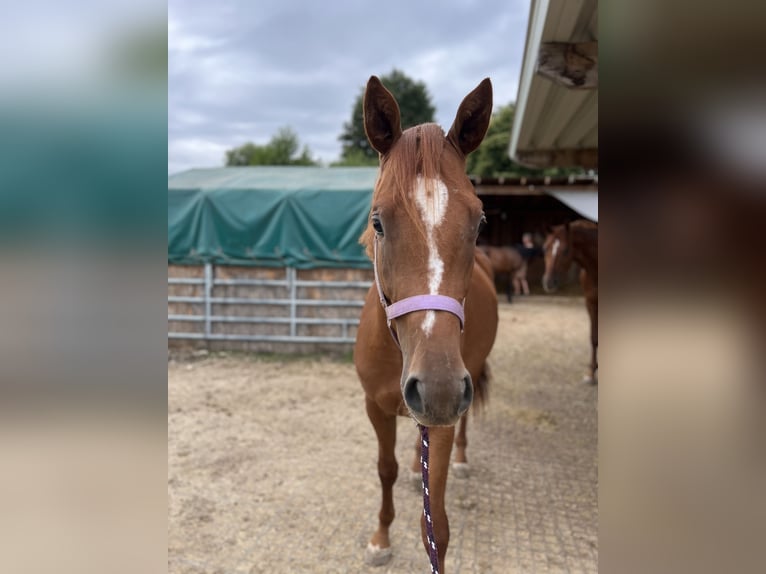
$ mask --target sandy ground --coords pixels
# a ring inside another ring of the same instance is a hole
[[[350,360],[309,357],[297,358],[248,355],[218,355],[199,358],[172,358],[168,366],[168,439],[169,571],[173,573],[424,573],[430,570],[420,539],[418,523],[423,499],[406,477],[417,432],[412,420],[400,418],[397,448],[401,476],[394,489],[397,514],[391,531],[394,556],[388,564],[378,568],[364,565],[364,548],[376,525],[379,502],[375,436],[364,411],[363,394]],[[597,387],[581,383],[589,358],[588,318],[581,298],[532,296],[501,304],[499,337],[490,358],[493,375],[489,405],[482,416],[472,418],[468,427],[470,478],[450,478],[447,497],[452,537],[446,560],[447,573],[596,572],[598,563],[597,448]]]

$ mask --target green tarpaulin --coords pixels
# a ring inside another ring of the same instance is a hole
[[[297,167],[245,167],[190,170],[168,177],[168,262],[178,264],[199,264],[207,262],[222,264],[304,268],[333,267],[368,268],[371,264],[357,241],[367,223],[372,193],[378,168],[323,168]]]

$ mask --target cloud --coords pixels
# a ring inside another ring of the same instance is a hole
[[[218,142],[202,138],[173,138],[168,145],[168,173],[170,174],[185,170],[193,166],[210,167],[223,164],[227,146]]]
[[[438,5],[401,0],[389,0],[385,5],[357,2],[307,3],[294,0],[264,0],[254,4],[240,0],[211,3],[200,0],[170,1],[168,6],[169,36],[169,75],[168,108],[169,163],[178,168],[222,165],[221,145],[225,150],[248,141],[265,143],[280,126],[291,126],[304,144],[308,144],[314,156],[328,163],[339,158],[341,148],[338,138],[344,122],[350,119],[352,105],[370,74],[385,75],[396,67],[415,80],[425,81],[437,109],[437,120],[447,129],[462,98],[486,76],[493,77],[496,104],[503,104],[515,99],[528,15],[528,1],[454,1]]]

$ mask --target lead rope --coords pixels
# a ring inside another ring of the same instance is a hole
[[[421,454],[420,458],[422,477],[423,501],[427,540],[432,574],[439,574],[438,563],[438,554],[433,531],[433,527],[430,507],[428,461],[429,459],[429,436],[427,426],[418,425],[421,433]]]

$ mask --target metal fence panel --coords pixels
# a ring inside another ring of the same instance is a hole
[[[347,344],[354,343],[355,337],[351,332],[359,323],[359,314],[372,281],[343,279],[337,280],[300,279],[295,268],[284,268],[284,278],[257,278],[245,276],[217,277],[218,267],[208,263],[202,270],[201,276],[185,277],[172,276],[169,270],[168,323],[176,323],[177,329],[169,329],[168,338],[177,340]],[[279,332],[254,333],[248,330],[256,326],[286,330]],[[306,334],[307,328],[322,331],[327,326],[332,333],[321,332]],[[247,291],[263,289],[262,294],[248,295]],[[177,327],[188,324],[190,331]],[[251,309],[256,313],[252,314],[243,311]],[[324,270],[329,274],[338,270]],[[170,294],[182,290],[183,294]],[[179,307],[187,312],[179,312]]]

